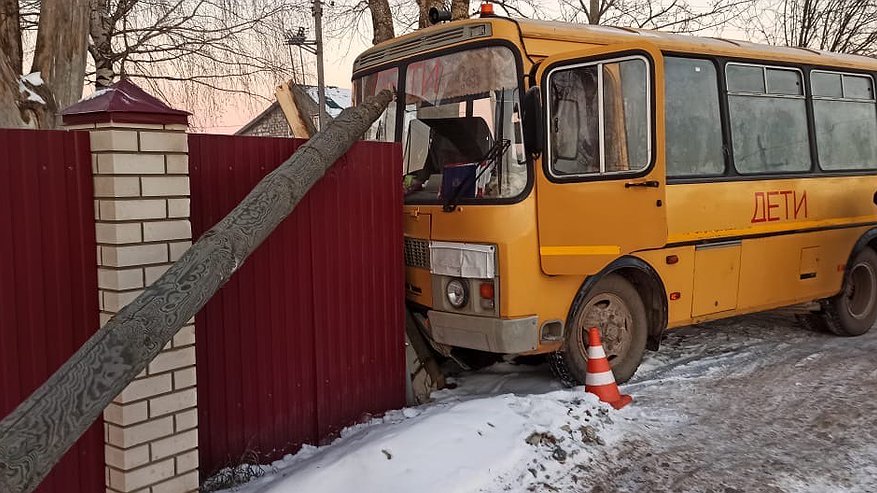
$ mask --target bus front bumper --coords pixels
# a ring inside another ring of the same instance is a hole
[[[497,353],[510,354],[522,353],[534,350],[538,347],[538,320],[537,316],[509,319],[504,319],[460,314],[436,311],[428,311],[429,324],[427,329],[435,342],[451,346],[467,348]]]

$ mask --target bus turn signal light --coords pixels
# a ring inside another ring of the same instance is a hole
[[[679,292],[671,292],[669,296],[670,301],[674,301],[680,299],[681,295],[681,293]]]
[[[493,283],[489,282],[484,282],[480,284],[479,290],[480,298],[485,299],[493,300],[495,295]]]

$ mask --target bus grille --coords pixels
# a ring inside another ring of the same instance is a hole
[[[406,266],[426,269],[430,269],[430,259],[429,242],[425,240],[407,237],[404,237],[404,253]]]

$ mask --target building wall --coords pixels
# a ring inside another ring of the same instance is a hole
[[[287,137],[291,136],[290,129],[282,110],[279,105],[275,105],[268,113],[264,114],[257,123],[241,133],[241,135],[256,136]]]
[[[123,122],[66,125],[67,130],[88,130],[93,163],[95,237],[97,245],[97,283],[101,325],[105,323],[152,284],[191,246],[187,125],[181,124],[129,123]],[[141,374],[128,385],[104,411],[106,493],[146,492],[153,493],[181,493],[197,491],[199,486],[198,461],[197,396],[195,361],[195,327],[193,320],[182,328]]]

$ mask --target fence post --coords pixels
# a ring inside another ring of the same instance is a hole
[[[66,109],[63,116],[66,129],[90,131],[94,181],[99,300],[102,324],[137,296],[166,270],[192,243],[189,209],[190,190],[188,172],[187,113],[169,107],[124,78],[108,90]],[[107,492],[130,492],[150,488],[152,493],[180,493],[198,490],[197,410],[194,319],[190,321],[148,366],[104,411],[106,482]]]

